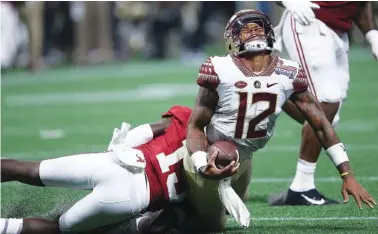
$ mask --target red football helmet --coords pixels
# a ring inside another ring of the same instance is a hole
[[[270,19],[264,13],[251,9],[246,9],[237,12],[231,17],[227,23],[224,34],[224,37],[226,44],[227,49],[230,54],[237,56],[249,52],[255,53],[256,52],[269,51],[273,51],[273,44],[275,41],[275,37],[272,25]],[[256,24],[259,28],[263,30],[263,34],[257,36],[252,34],[246,38],[242,38],[241,33],[243,29],[250,24]]]

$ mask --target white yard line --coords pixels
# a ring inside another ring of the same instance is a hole
[[[267,184],[270,183],[281,183],[292,182],[293,178],[288,177],[286,178],[278,177],[274,178],[254,178],[253,176],[251,182],[252,184],[257,183]],[[316,177],[315,180],[318,184],[318,182],[323,183],[336,183],[334,182],[340,183],[341,180],[340,177]],[[357,177],[359,181],[378,181],[378,176],[372,176],[364,177],[360,176],[362,177]]]
[[[86,145],[74,145],[76,146],[68,150],[41,151],[31,152],[4,153],[0,156],[5,158],[24,159],[30,159],[34,158],[34,159],[38,158],[43,159],[56,157],[70,155],[83,152],[100,152],[106,149],[107,145],[94,145],[90,146]],[[291,182],[293,178],[289,177],[252,177],[251,183],[265,184],[280,183],[286,183]],[[316,177],[316,183],[340,183],[340,177]],[[374,181],[374,182],[378,181],[378,176],[358,176],[358,181]],[[75,150],[80,148],[80,151]],[[283,151],[280,149],[276,151]],[[272,149],[275,147],[269,147]]]
[[[258,151],[259,152],[263,152],[267,151],[272,152],[298,152],[299,150],[299,145],[283,145],[269,144],[264,148]],[[346,146],[349,151],[351,150],[360,151],[377,151],[378,149],[378,145],[374,144],[347,144]],[[274,135],[273,138],[274,140]]]
[[[3,105],[12,106],[32,106],[57,105],[62,105],[82,103],[97,103],[124,102],[149,101],[153,100],[155,101],[166,100],[172,98],[189,96],[193,98],[198,90],[198,85],[194,84],[180,83],[165,83],[161,84],[141,85],[135,89],[103,91],[103,92],[95,91],[97,92],[56,93],[31,94],[9,95],[3,97]]]
[[[378,220],[378,217],[321,217],[317,218],[305,217],[257,217],[249,219],[252,221],[327,221],[331,220],[338,221],[342,221],[359,220],[363,221],[370,220]],[[228,218],[228,221],[236,221],[232,218]]]
[[[378,131],[378,122],[374,119],[358,119],[354,120],[350,120],[342,121],[336,128],[336,132],[354,132],[369,133]],[[78,111],[74,113],[66,112],[53,112],[47,109],[43,109],[37,113],[35,111],[33,115],[37,115],[41,119],[45,118],[49,119],[53,117],[65,117],[86,115],[97,120],[101,116],[106,116],[111,115],[113,111],[109,112],[109,110],[104,111],[99,108],[94,108],[81,112]],[[67,132],[71,135],[80,134],[80,135],[103,134],[109,132],[109,125],[100,125],[99,124],[92,126],[75,125],[63,126],[55,126]],[[2,137],[11,136],[32,136],[36,134],[36,128],[25,125],[20,126],[19,124],[9,124],[2,127]],[[290,129],[283,131],[278,131],[274,138],[278,137],[282,138],[295,136],[300,133],[299,127],[298,125],[298,130]],[[2,120],[11,119],[11,120],[20,119],[24,120],[25,116],[19,113],[15,114],[7,113],[2,112]],[[128,121],[127,117],[124,118],[119,120],[128,122]],[[277,127],[279,130],[281,126],[278,121]],[[124,110],[126,116],[128,110]],[[119,112],[119,110],[114,110],[114,112]],[[133,122],[129,122],[134,126]],[[44,128],[43,125],[39,128]]]
[[[81,144],[75,145],[69,149],[60,149],[48,151],[19,152],[2,152],[2,157],[6,157],[18,159],[24,159],[38,157],[46,158],[53,157],[62,156],[73,153],[81,153],[82,151],[89,152],[96,152],[101,151],[106,149],[107,145],[88,145]],[[284,153],[298,152],[300,146],[296,145],[273,145],[272,145],[258,151],[258,153],[267,151],[270,152],[275,152],[279,153],[286,152]],[[352,151],[369,152],[371,151],[376,152],[378,148],[378,145],[368,144],[363,145],[346,145],[348,151]],[[111,137],[111,133],[109,133],[109,141]],[[364,155],[364,153],[358,156],[360,157]],[[365,154],[367,156],[372,157],[368,154]],[[38,133],[37,132],[36,137]]]
[[[36,75],[32,75],[26,72],[17,74],[12,74],[11,77],[5,76],[1,83],[1,87],[14,87],[31,86],[41,84],[54,84],[71,83],[83,81],[103,80],[138,79],[169,75],[176,74],[188,74],[192,73],[196,76],[197,68],[190,68],[178,65],[174,62],[164,62],[166,63],[140,64],[134,64],[130,65],[126,64],[124,66],[120,65],[81,67],[77,68],[73,67],[66,69],[59,69],[43,71]]]
[[[178,97],[192,97],[194,98],[198,90],[198,85],[192,82],[190,83],[171,83],[149,84],[141,85],[134,89],[109,90],[99,91],[91,91],[87,92],[79,91],[74,92],[46,93],[35,93],[11,94],[3,96],[3,105],[14,107],[32,106],[61,105],[92,103],[104,103],[125,102],[123,103],[154,100],[165,100]],[[367,107],[378,107],[378,101],[373,98],[368,101],[364,100],[352,100],[345,104],[350,108],[358,109],[362,106]]]

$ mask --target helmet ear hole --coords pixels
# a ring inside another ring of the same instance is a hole
[[[231,50],[232,48],[231,44],[229,44],[228,49]]]

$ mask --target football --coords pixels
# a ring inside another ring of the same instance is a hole
[[[222,168],[228,165],[233,161],[237,162],[238,164],[239,157],[237,149],[237,147],[234,143],[227,141],[217,141],[209,147],[208,152],[208,157],[210,157],[212,153],[216,150],[218,151],[218,154],[216,159],[215,164],[218,168]]]

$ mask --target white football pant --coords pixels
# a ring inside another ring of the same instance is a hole
[[[340,106],[332,125],[336,125],[339,120],[339,114],[342,101],[347,97],[347,93],[349,81],[349,68],[348,59],[349,43],[347,33],[342,33],[338,34],[327,26],[322,22],[318,20],[308,26],[304,26],[295,20],[291,13],[283,13],[281,33],[283,44],[291,59],[300,62],[308,78],[309,89],[320,102],[340,102]]]
[[[42,161],[40,165],[40,179],[46,186],[53,187],[63,187],[73,189],[92,190],[92,192],[80,200],[61,216],[59,220],[59,226],[62,232],[81,232],[88,231],[113,224],[133,217],[146,209],[149,204],[149,191],[147,179],[144,172],[134,174],[120,165],[116,153],[112,152],[105,152],[101,153],[96,153],[80,154]]]

